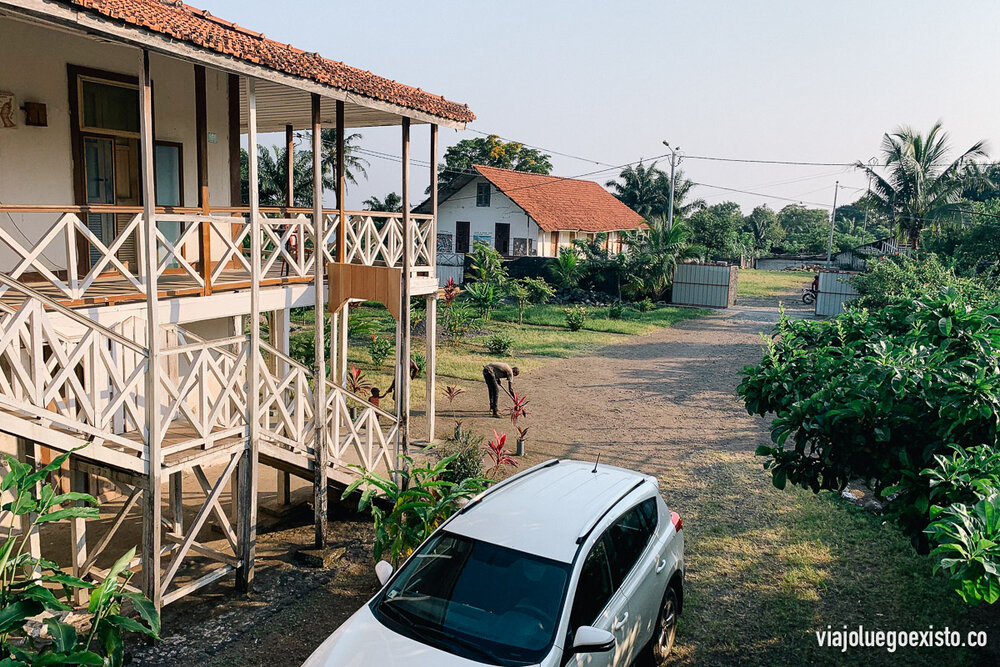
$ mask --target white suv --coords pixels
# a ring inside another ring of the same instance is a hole
[[[553,460],[526,470],[483,492],[441,526],[395,573],[384,560],[375,567],[384,588],[342,625],[306,660],[305,667],[396,665],[438,667],[484,665],[559,667],[573,665],[624,667],[644,656],[661,663],[672,647],[683,598],[683,539],[679,514],[670,511],[659,494],[655,478],[620,468],[577,461]]]

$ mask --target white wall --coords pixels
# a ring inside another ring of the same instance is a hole
[[[451,252],[454,252],[456,221],[470,221],[470,245],[477,235],[489,235],[492,248],[496,223],[505,223],[510,225],[510,251],[513,252],[515,238],[525,238],[537,242],[539,230],[537,223],[529,217],[527,213],[491,184],[490,207],[476,207],[477,183],[487,181],[480,176],[469,183],[450,198],[439,204],[438,217],[438,234],[451,234]]]
[[[74,205],[74,199],[67,63],[138,77],[138,50],[0,17],[0,90],[14,93],[18,108],[26,101],[46,104],[48,127],[25,127],[23,111],[16,109],[17,128],[0,128],[0,202],[7,204]],[[193,64],[151,54],[156,139],[183,143],[184,205],[197,206],[197,164]],[[228,126],[228,87],[226,74],[211,70],[207,71],[207,130],[217,135],[217,142],[209,145],[209,183],[212,203],[229,205]],[[58,219],[51,214],[0,214],[0,226],[22,245],[31,245]],[[65,247],[56,241],[45,254],[51,268],[65,268]],[[0,268],[9,268],[13,254],[0,242]]]

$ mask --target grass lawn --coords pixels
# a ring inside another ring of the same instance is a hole
[[[806,271],[778,271],[747,269],[740,269],[738,276],[739,280],[737,296],[745,298],[764,298],[775,297],[792,292],[798,292],[801,287],[811,282],[814,274]]]
[[[673,307],[659,307],[644,313],[627,308],[623,319],[613,320],[608,317],[608,308],[587,308],[587,318],[582,329],[574,332],[566,328],[564,306],[547,304],[526,308],[523,325],[517,324],[517,309],[513,306],[504,306],[494,312],[491,321],[479,323],[472,333],[457,344],[439,336],[437,370],[438,376],[473,381],[481,380],[483,364],[500,359],[518,366],[525,371],[540,367],[549,360],[582,355],[626,337],[645,333],[705,314],[707,310]],[[367,344],[373,334],[394,342],[395,322],[382,304],[367,302],[351,309],[348,364],[362,370],[368,382],[385,391],[392,381],[392,354],[382,367],[376,369],[368,352]],[[297,335],[309,339],[303,347],[311,348],[313,315],[310,309],[293,314],[293,352]],[[486,342],[495,333],[506,333],[513,341],[513,351],[508,357],[499,357],[487,351]],[[425,397],[425,383],[419,379],[411,384],[413,406],[423,405]],[[412,348],[414,354],[424,354],[424,345],[421,337],[413,337]],[[384,400],[381,406],[392,410],[392,400]],[[414,310],[414,318],[423,316],[423,310]]]

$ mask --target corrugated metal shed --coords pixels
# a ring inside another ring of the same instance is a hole
[[[704,306],[719,308],[725,308],[735,304],[738,275],[738,267],[725,265],[689,264],[678,264],[674,276],[671,302],[680,305]]]
[[[823,316],[832,316],[845,312],[844,303],[855,298],[858,294],[851,283],[855,273],[820,272],[819,277],[818,292],[815,309],[815,314]]]

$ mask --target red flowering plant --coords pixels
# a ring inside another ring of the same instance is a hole
[[[505,448],[506,442],[506,434],[499,434],[494,430],[494,439],[488,442],[486,446],[488,455],[494,465],[486,472],[486,476],[491,479],[498,474],[501,468],[505,466],[517,467],[518,463]]]
[[[362,371],[353,365],[347,375],[347,388],[354,394],[362,395],[370,390],[372,386]]]
[[[452,277],[449,277],[444,286],[443,290],[444,306],[451,306],[453,302],[458,295],[460,290],[458,285]]]
[[[455,421],[455,437],[458,438],[461,430],[462,421],[457,418],[454,408],[453,402],[457,397],[466,391],[460,387],[456,385],[454,386],[446,386],[444,394],[447,399],[452,410],[452,416]]]
[[[511,395],[513,406],[509,413],[511,421],[514,426],[517,426],[517,422],[520,417],[525,417],[528,415],[526,408],[528,401],[527,397],[521,395],[520,397],[516,392]]]

